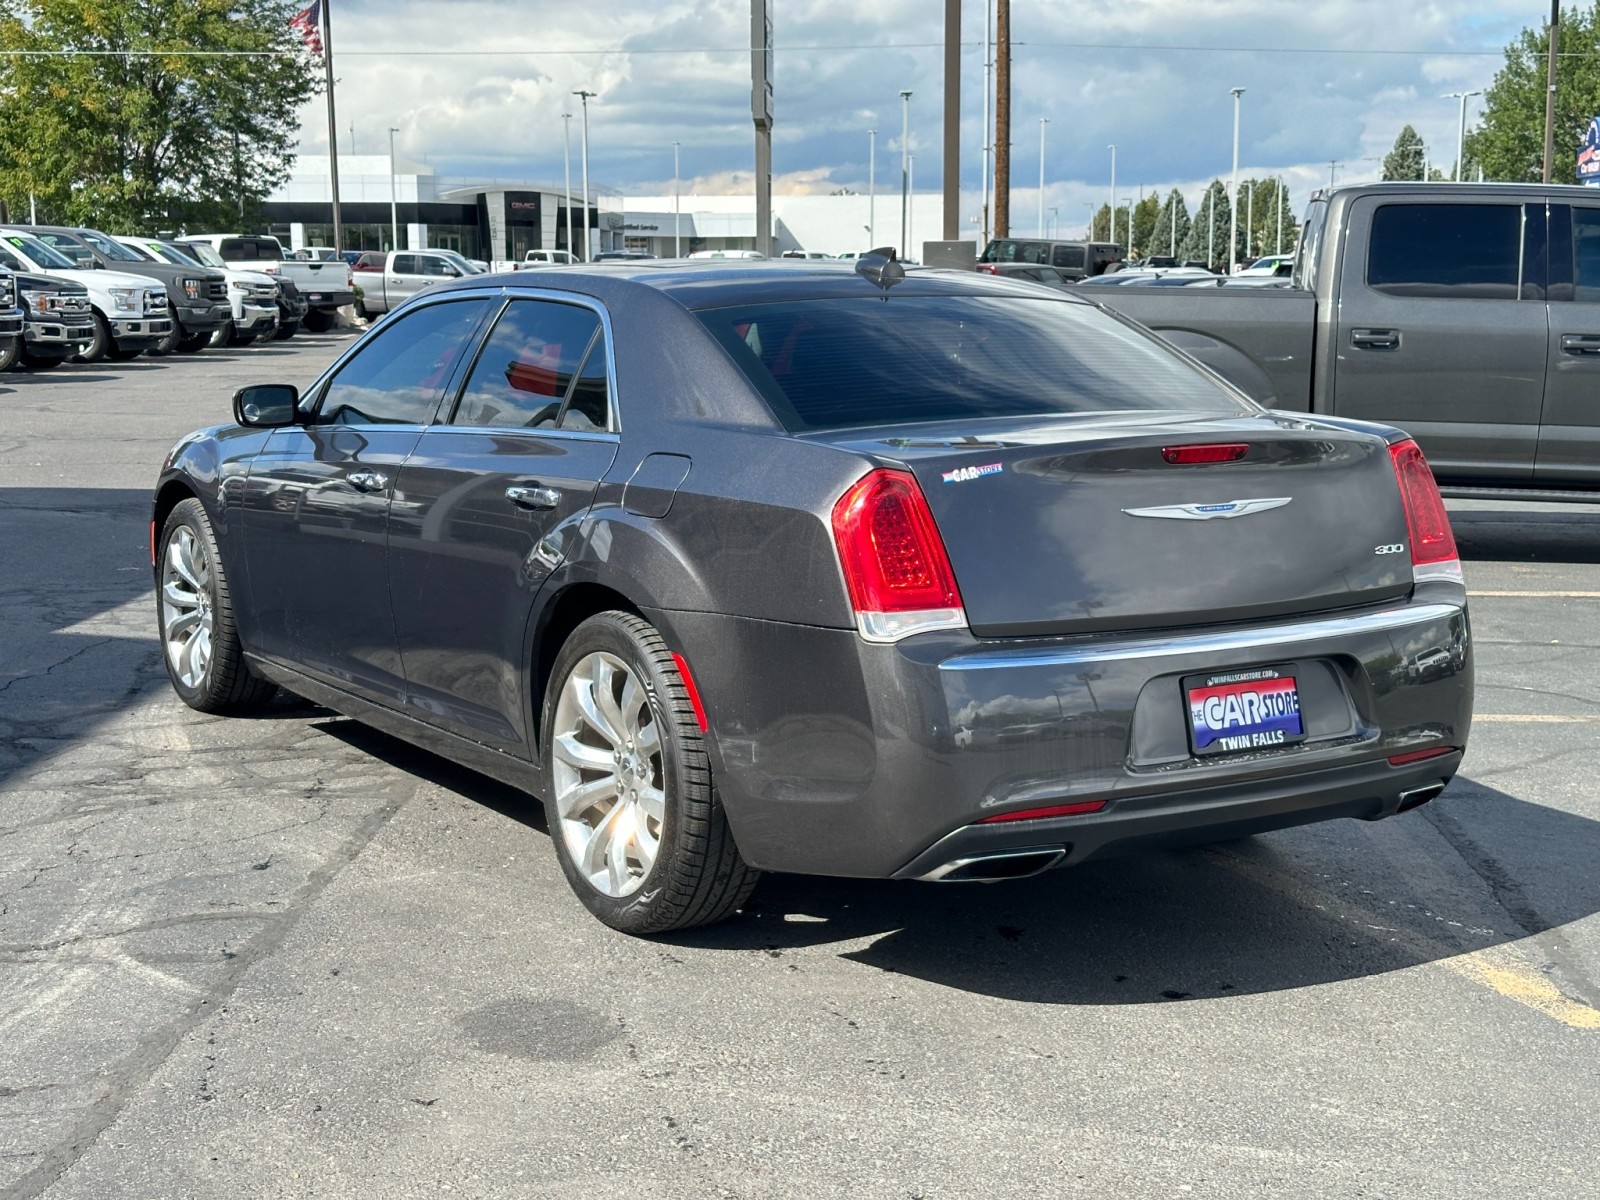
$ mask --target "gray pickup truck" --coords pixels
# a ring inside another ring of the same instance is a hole
[[[1094,299],[1146,326],[1224,375],[1268,407],[1375,421],[1402,427],[1418,439],[1447,495],[1600,501],[1600,189],[1566,186],[1415,184],[1346,186],[1313,194],[1288,288],[1094,288]]]

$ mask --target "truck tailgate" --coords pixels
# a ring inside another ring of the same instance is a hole
[[[1113,287],[1085,287],[1076,294],[1092,298],[1106,308],[1133,319],[1223,375],[1264,406],[1297,411],[1311,411],[1317,300],[1310,291],[1282,288],[1173,288],[1129,285]]]

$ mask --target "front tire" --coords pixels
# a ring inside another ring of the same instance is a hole
[[[714,788],[704,742],[686,686],[660,634],[644,620],[627,612],[609,611],[587,619],[572,633],[556,659],[544,705],[544,749],[551,785],[546,805],[552,839],[569,885],[592,914],[612,928],[632,935],[655,934],[716,922],[730,916],[747,899],[759,876],[740,856]]]
[[[7,340],[4,348],[0,350],[0,372],[9,371],[18,366],[21,361],[21,356],[23,340],[22,335]]]
[[[92,315],[95,333],[93,339],[87,347],[75,357],[74,361],[85,363],[94,363],[103,360],[115,345],[107,319],[99,311],[94,311]]]
[[[157,606],[158,628],[163,648],[163,661],[174,690],[185,703],[198,711],[216,714],[242,712],[259,707],[274,695],[276,686],[254,675],[244,660],[231,605],[231,594],[211,522],[199,500],[191,497],[176,505],[161,530]]]

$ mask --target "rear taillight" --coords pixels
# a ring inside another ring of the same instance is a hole
[[[867,474],[845,493],[833,508],[832,527],[859,633],[867,641],[888,643],[913,634],[937,629],[966,628],[967,620],[949,560],[931,513],[914,475],[880,468]]]
[[[1422,451],[1414,441],[1408,439],[1389,446],[1402,498],[1408,529],[1414,577],[1417,581],[1448,580],[1461,583],[1463,576],[1456,545],[1442,497]]]
[[[1176,465],[1210,464],[1237,461],[1247,456],[1249,449],[1248,444],[1205,444],[1168,447],[1163,448],[1161,454],[1166,463]]]
[[[976,268],[979,273],[999,274],[998,269],[995,265],[991,264],[981,263]]]

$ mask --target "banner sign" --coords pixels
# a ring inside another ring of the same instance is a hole
[[[1580,183],[1591,186],[1600,186],[1600,116],[1591,119],[1577,157],[1577,176]]]

